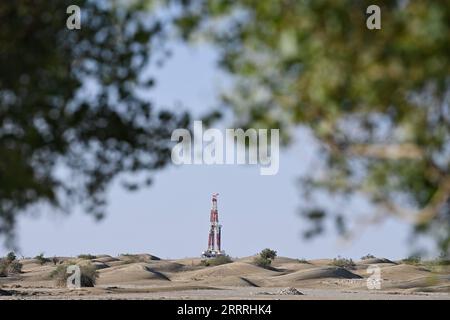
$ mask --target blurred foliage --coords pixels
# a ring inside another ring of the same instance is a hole
[[[17,260],[15,259],[17,258],[15,253],[11,251],[12,252],[10,252],[7,254],[5,259],[10,262]]]
[[[401,261],[403,264],[418,265],[420,264],[422,260],[420,256],[416,255],[413,255],[406,258],[401,260]]]
[[[309,264],[309,263],[306,259],[302,258],[297,259],[297,262],[303,264]]]
[[[0,234],[11,240],[18,212],[29,212],[41,203],[67,212],[80,203],[87,212],[101,219],[105,209],[105,193],[110,181],[124,173],[143,173],[148,176],[151,171],[162,168],[170,159],[170,135],[173,129],[186,126],[188,119],[185,114],[152,110],[152,105],[138,93],[148,91],[154,84],[154,79],[140,72],[151,61],[157,63],[165,59],[163,24],[149,12],[150,5],[147,0],[144,4],[134,1],[71,1],[19,0],[20,1],[0,1]],[[81,30],[66,29],[67,7],[74,4],[81,7]],[[123,183],[134,191],[141,183]],[[146,177],[144,184],[151,183],[150,177]]]
[[[360,259],[363,260],[376,259],[376,258],[375,256],[371,254],[367,254],[367,255],[361,257]]]
[[[280,128],[284,143],[292,143],[292,134],[297,126],[307,127],[320,142],[323,167],[302,179],[302,188],[309,197],[302,209],[303,215],[311,220],[313,228],[306,231],[306,236],[314,236],[325,230],[326,222],[332,219],[342,234],[350,232],[344,226],[352,217],[352,213],[343,213],[326,207],[310,190],[318,191],[331,197],[349,198],[356,195],[363,196],[370,200],[375,211],[371,215],[374,221],[393,215],[411,222],[416,232],[433,236],[441,249],[448,252],[450,245],[450,113],[449,107],[450,43],[450,0],[428,1],[423,0],[399,1],[311,0],[244,0],[240,1],[218,0],[166,0],[183,8],[176,22],[183,39],[192,40],[202,38],[216,45],[221,53],[220,66],[233,76],[235,85],[231,90],[223,93],[222,104],[235,112],[237,126]],[[366,9],[371,3],[381,6],[381,30],[367,30],[366,25]]]
[[[92,260],[97,258],[97,256],[90,254],[81,254],[77,256],[80,259],[88,260]]]
[[[387,216],[399,217],[413,223],[415,232],[434,236],[440,248],[447,253],[450,247],[450,113],[449,107],[450,41],[450,1],[400,0],[396,1],[312,0],[163,0],[176,15],[175,24],[183,39],[192,40],[199,36],[220,48],[220,66],[235,78],[233,87],[222,95],[221,103],[236,114],[236,126],[244,128],[280,128],[284,144],[293,143],[293,133],[298,126],[307,127],[320,143],[321,166],[302,179],[302,190],[306,192],[301,214],[310,221],[312,228],[304,232],[308,238],[326,231],[326,221],[332,221],[342,235],[351,232],[347,225],[353,220],[353,213],[327,207],[316,194],[347,199],[362,195],[371,201],[375,210],[371,223]],[[170,158],[170,135],[173,129],[188,126],[188,115],[156,110],[142,94],[152,88],[156,80],[141,70],[152,62],[157,63],[166,59],[167,23],[172,22],[170,17],[161,18],[151,1],[68,1],[21,0],[0,2],[0,234],[12,237],[18,213],[28,212],[41,203],[66,211],[79,204],[98,219],[104,215],[107,188],[114,179],[125,174],[146,174],[143,183],[123,182],[124,187],[134,190],[151,182],[151,172],[165,166]],[[367,30],[366,25],[366,7],[374,3],[381,7],[381,30]],[[82,30],[68,30],[66,8],[74,3],[82,8]],[[220,113],[214,110],[207,120],[220,119]]]

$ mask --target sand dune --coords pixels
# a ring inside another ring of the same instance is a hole
[[[410,289],[414,288],[417,289],[422,288],[439,286],[446,282],[448,283],[450,280],[450,276],[438,275],[430,275],[406,281],[392,281],[385,284],[385,288],[391,288]]]
[[[430,276],[432,273],[427,269],[423,267],[419,266],[401,264],[399,265],[387,266],[381,268],[381,273],[383,280],[404,281]]]
[[[223,277],[232,276],[244,276],[248,275],[265,276],[270,276],[276,274],[276,272],[258,267],[247,263],[239,262],[235,262],[227,264],[212,267],[208,267],[193,271],[184,272],[175,276],[175,279],[185,280],[188,279],[200,280],[212,277],[219,279]]]
[[[293,258],[286,257],[280,256],[281,257],[277,257],[273,262],[273,266],[275,267],[281,264],[290,263],[294,263],[298,262],[298,260]],[[251,263],[253,263],[253,260],[259,255],[253,255],[251,256],[244,257],[236,259],[235,260],[236,262]]]
[[[272,262],[272,266],[277,267],[278,267],[284,264],[293,263],[299,263],[297,259],[290,258],[286,257],[278,257]]]
[[[250,263],[254,262],[253,261],[257,256],[258,255],[253,255],[251,256],[243,257],[235,259],[235,262]]]
[[[101,255],[103,256],[98,256],[94,259],[91,261],[96,262],[102,262],[107,264],[113,262],[119,261],[121,260],[107,255]]]
[[[388,259],[382,258],[372,258],[370,259],[366,259],[356,262],[357,265],[361,265],[378,264],[390,264],[394,265],[398,264]]]
[[[92,262],[92,263],[95,267],[97,270],[106,269],[104,268],[108,268],[111,267],[107,264],[102,262]]]
[[[123,254],[118,256],[118,259],[125,261],[131,261],[129,260],[136,261],[147,262],[157,260],[162,260],[158,257],[150,254],[144,254]]]
[[[351,270],[330,265],[332,259],[321,259],[311,260],[306,263],[292,258],[278,257],[274,260],[270,269],[261,268],[253,264],[254,256],[245,257],[230,263],[217,266],[205,266],[201,264],[202,258],[191,258],[163,260],[150,254],[137,254],[114,257],[103,255],[90,259],[59,257],[60,261],[68,261],[81,265],[93,263],[99,275],[96,288],[84,289],[75,293],[67,289],[56,287],[55,282],[49,275],[60,265],[49,262],[42,265],[35,259],[24,259],[19,261],[23,264],[23,273],[0,278],[0,286],[2,290],[1,299],[32,297],[77,298],[81,296],[124,299],[133,298],[185,298],[194,297],[205,299],[214,297],[233,298],[251,298],[255,295],[261,299],[286,298],[278,294],[282,288],[293,287],[306,294],[302,296],[296,296],[295,299],[322,297],[333,298],[348,297],[351,291],[354,298],[363,297],[371,299],[376,296],[391,299],[417,297],[443,298],[450,299],[450,269],[445,266],[434,266],[430,264],[416,265],[397,264],[387,259],[380,258],[358,261],[355,268]],[[379,265],[382,282],[382,289],[376,292],[368,290],[366,279],[371,275],[366,272],[368,265]]]
[[[179,263],[166,261],[156,261],[154,262],[148,264],[148,265],[151,269],[151,270],[159,272],[168,273],[179,272],[184,270],[187,269],[184,265]]]
[[[52,265],[37,265],[33,267],[29,265],[28,268],[23,268],[23,272],[20,276],[28,281],[36,281],[49,280],[49,277],[50,273],[56,268]]]
[[[329,266],[332,262],[334,260],[330,259],[314,259],[312,260],[308,260],[309,263],[314,265],[317,266]]]
[[[411,292],[419,292],[419,293],[423,292],[442,293],[450,293],[450,284],[442,284],[444,285],[428,286],[424,287],[420,287],[412,288]]]
[[[362,278],[362,277],[347,270],[343,268],[337,267],[327,266],[329,267],[321,267],[313,268],[302,270],[272,278],[271,281],[278,283],[293,283],[299,281],[317,279],[331,278],[346,279],[358,279]]]
[[[309,263],[290,262],[288,263],[282,263],[277,265],[277,270],[284,273],[289,273],[301,270],[304,270],[316,268],[316,266]]]
[[[259,287],[258,280],[246,278],[247,277],[233,276],[225,276],[227,277],[213,278],[209,278],[196,282],[203,285],[207,285],[221,287]]]
[[[156,270],[152,270],[150,265],[145,263],[135,263],[99,270],[99,283],[104,284],[110,284],[128,282],[133,282],[147,280],[170,281],[170,279],[164,274]]]

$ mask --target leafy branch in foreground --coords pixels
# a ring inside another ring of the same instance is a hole
[[[189,40],[199,35],[217,46],[221,54],[220,65],[234,78],[234,87],[223,93],[222,105],[234,111],[237,125],[245,128],[252,127],[280,128],[285,142],[293,143],[293,133],[297,127],[307,128],[306,132],[316,144],[319,153],[313,167],[300,179],[305,205],[301,207],[302,216],[311,222],[311,228],[304,231],[307,238],[323,233],[327,221],[331,220],[342,235],[350,236],[363,227],[393,216],[403,219],[412,225],[414,232],[434,237],[439,248],[447,253],[450,249],[450,83],[450,43],[447,36],[450,32],[450,1],[378,1],[382,14],[382,30],[376,31],[366,29],[366,8],[372,3],[368,1],[338,0],[309,1],[247,0],[236,2],[224,0],[166,0],[180,5],[183,9],[176,21],[183,39]],[[347,205],[364,198],[371,206],[360,211],[366,217],[355,220],[355,208],[331,207],[323,202],[324,197],[334,198]]]
[[[146,67],[165,60],[167,53],[163,45],[165,34],[163,23],[148,11],[148,6],[137,2],[105,2],[85,0],[42,1],[0,1],[0,18],[2,25],[0,36],[0,171],[0,235],[6,236],[11,243],[18,214],[44,204],[58,210],[67,211],[79,204],[96,218],[101,218],[105,212],[107,188],[112,181],[125,174],[145,173],[143,181],[121,181],[127,189],[133,190],[151,183],[151,172],[165,166],[170,159],[170,135],[173,129],[187,126],[188,115],[163,110],[154,112],[151,102],[138,93],[152,89],[155,79],[140,72]],[[66,26],[66,8],[74,3],[82,8],[82,26],[80,30],[68,30]]]

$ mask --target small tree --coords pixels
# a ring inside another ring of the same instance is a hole
[[[14,253],[10,252],[5,258],[0,259],[0,277],[7,277],[8,275],[21,273],[22,271],[22,264],[17,261],[16,262],[16,257]]]
[[[265,259],[269,259],[271,260],[275,259],[277,255],[277,251],[267,248],[263,250],[262,250],[260,254],[261,257]]]
[[[340,256],[336,257],[338,258],[334,258],[330,265],[339,267],[347,269],[354,269],[356,265],[352,259],[350,258],[344,258]]]
[[[450,265],[450,254],[445,252],[441,252],[439,256],[436,260],[439,265]]]
[[[94,265],[90,263],[88,264],[79,266],[80,268],[80,283],[81,287],[94,287],[98,277],[98,273]],[[71,273],[67,273],[67,269],[68,265],[66,264],[57,266],[55,270],[50,273],[50,277],[55,280],[56,286],[61,287],[67,287],[67,280]]]
[[[271,260],[266,258],[264,258],[260,256],[256,257],[255,256],[253,263],[254,261],[254,264],[260,267],[267,268],[269,268],[271,264]]]
[[[361,256],[361,260],[365,260],[377,258],[375,256],[371,254],[368,254],[366,255],[362,257]]]
[[[8,265],[6,259],[0,259],[0,277],[6,277],[8,274],[7,270]]]
[[[6,259],[8,262],[12,262],[12,261],[16,260],[16,256],[14,252],[12,252],[12,251],[8,253],[6,257]]]
[[[277,254],[277,252],[268,248],[267,248],[263,250],[262,250],[258,257],[255,257],[254,261],[253,261],[255,265],[265,268],[268,268],[271,264],[272,260],[276,258]]]
[[[402,260],[401,262],[405,264],[416,265],[421,263],[421,257],[418,255],[412,255],[407,258]]]
[[[11,261],[9,264],[7,269],[8,275],[11,274],[19,274],[23,271],[22,270],[23,265],[17,261]]]
[[[78,255],[78,258],[88,260],[96,259],[97,257],[95,255],[87,254],[82,254]]]
[[[48,262],[49,262],[49,259],[44,257],[44,253],[40,253],[39,255],[35,256],[35,259],[39,261],[37,262],[42,265],[43,265]]]

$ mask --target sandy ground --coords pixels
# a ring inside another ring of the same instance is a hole
[[[237,259],[232,263],[216,266],[201,266],[201,258],[190,258],[174,260],[160,260],[156,257],[146,254],[112,257],[105,255],[98,256],[94,259],[58,258],[62,261],[80,264],[91,263],[95,265],[99,275],[96,286],[92,288],[70,289],[57,287],[50,274],[56,267],[51,261],[42,265],[33,259],[19,260],[23,265],[22,274],[0,278],[0,299],[297,299],[301,300],[336,299],[439,299],[450,300],[450,266],[436,266],[427,264],[415,265],[407,265],[385,259],[364,260],[357,262],[355,267],[347,269],[333,266],[330,259],[311,260],[306,263],[302,263],[295,259],[280,257],[274,260],[271,270],[252,265],[253,257]],[[381,289],[368,290],[367,281],[371,274],[366,271],[369,266],[379,268]],[[288,287],[296,288],[302,295],[286,295],[279,292]]]

